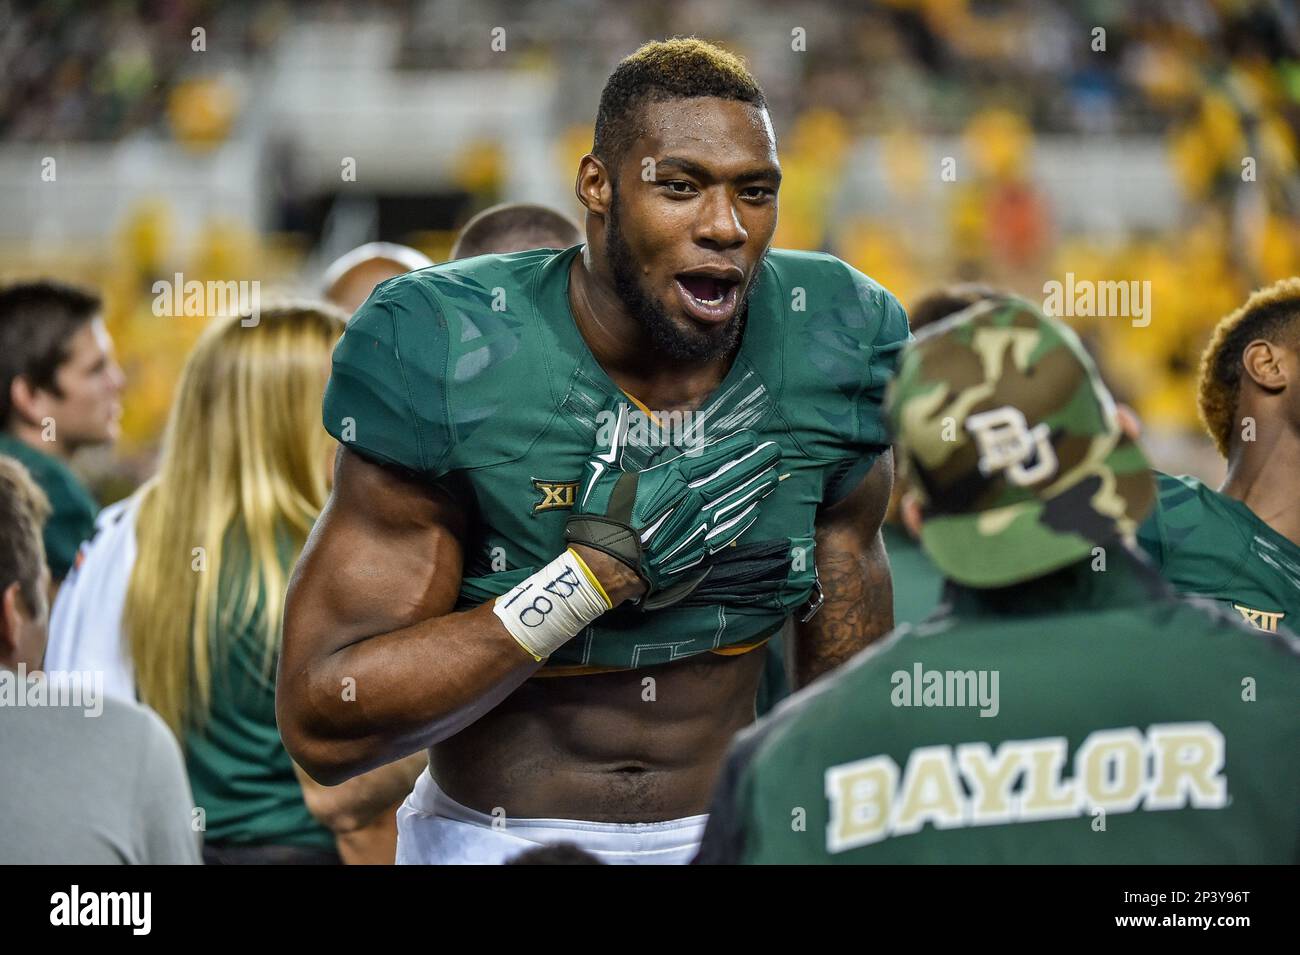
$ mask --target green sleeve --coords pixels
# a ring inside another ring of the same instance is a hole
[[[324,396],[323,417],[325,428],[345,446],[371,459],[431,477],[444,475],[454,441],[448,422],[448,334],[446,318],[434,294],[405,275],[381,284],[351,319],[334,352],[331,375]]]
[[[850,278],[855,303],[865,318],[865,335],[857,341],[861,364],[860,386],[852,403],[851,429],[848,436],[851,454],[829,472],[823,498],[824,504],[834,504],[854,490],[872,467],[877,457],[890,444],[890,434],[883,410],[886,389],[896,372],[902,351],[912,339],[905,310],[893,295],[863,273],[846,265]]]

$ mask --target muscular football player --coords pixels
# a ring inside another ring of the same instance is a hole
[[[397,836],[395,813],[412,788],[412,780],[428,766],[425,752],[351,778],[341,786],[321,786],[299,772],[305,798],[314,815],[334,832],[340,856],[346,864],[390,864],[394,861]],[[564,215],[541,205],[503,204],[487,209],[472,218],[457,237],[450,258],[537,248],[565,248],[582,240],[575,224]],[[353,313],[379,282],[434,263],[413,248],[375,241],[346,254],[326,269],[324,281],[326,298]]]
[[[830,670],[892,626],[890,579],[878,531],[892,479],[880,402],[908,332],[904,310],[881,286],[830,255],[772,250],[780,175],[774,132],[762,93],[739,59],[697,39],[648,44],[617,66],[601,96],[593,151],[580,161],[575,191],[587,210],[585,245],[453,262],[384,282],[353,318],[335,354],[323,419],[341,444],[333,492],[296,569],[287,602],[277,701],[282,737],[296,760],[316,779],[330,784],[428,746],[431,766],[399,813],[398,862],[500,862],[540,843],[573,842],[607,862],[687,862],[696,849],[713,780],[732,734],[752,721],[764,643],[793,613],[798,622],[790,656],[796,686]]]
[[[1202,420],[1228,465],[1226,480],[1217,492],[1191,476],[1158,475],[1158,507],[1139,532],[1139,541],[1177,590],[1188,595],[1216,599],[1259,630],[1300,632],[1300,278],[1290,278],[1258,291],[1219,324],[1201,360],[1199,402]]]

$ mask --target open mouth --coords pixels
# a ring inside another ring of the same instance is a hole
[[[715,323],[728,320],[735,311],[740,282],[731,278],[699,274],[678,274],[675,279],[684,307],[690,316],[702,322]]]

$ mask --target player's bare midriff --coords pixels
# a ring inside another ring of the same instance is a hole
[[[754,719],[755,695],[767,653],[762,648],[737,656],[702,654],[664,666],[592,675],[530,679],[496,708],[453,737],[430,748],[433,776],[450,798],[483,813],[504,810],[506,818],[564,818],[606,822],[655,822],[705,813],[728,744],[735,733]]]

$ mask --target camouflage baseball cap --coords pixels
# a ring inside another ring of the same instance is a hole
[[[1089,556],[1094,545],[1132,534],[1153,505],[1155,489],[1149,466],[1138,446],[1121,431],[1113,400],[1074,331],[1023,300],[1006,298],[984,301],[922,331],[903,357],[886,399],[887,414],[923,502],[922,545],[936,565],[950,578],[967,586],[993,588],[1033,579]]]

